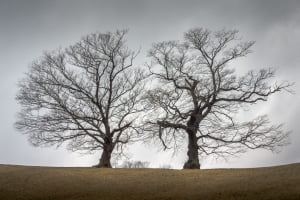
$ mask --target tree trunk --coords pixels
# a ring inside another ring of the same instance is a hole
[[[111,156],[112,150],[113,150],[112,145],[108,145],[104,147],[103,150],[98,166],[97,164],[96,167],[103,168],[112,168],[110,160],[111,160]]]
[[[187,156],[188,154],[188,159],[184,165],[183,169],[200,169],[200,165],[198,155],[198,149],[197,140],[195,132],[191,131],[189,131],[188,134],[188,149]]]

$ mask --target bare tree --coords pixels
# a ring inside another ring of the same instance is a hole
[[[121,164],[121,168],[148,168],[150,164],[150,163],[146,161],[133,161],[127,160],[129,161],[124,161],[122,165]]]
[[[136,117],[141,110],[139,105],[143,88],[143,74],[141,70],[133,66],[133,62],[137,54],[127,48],[124,37],[127,31],[123,30],[114,32],[91,34],[84,37],[76,44],[65,49],[45,54],[31,65],[29,71],[19,85],[20,90],[16,98],[22,108],[18,116],[16,127],[27,135],[32,144],[38,146],[60,145],[68,140],[68,148],[73,151],[80,150],[91,152],[103,150],[98,167],[111,167],[110,161],[112,152],[117,150],[122,151],[122,147],[136,137],[137,126]]]
[[[188,143],[188,159],[183,167],[191,169],[200,167],[198,155],[208,155],[212,154],[221,156],[232,155],[243,152],[249,149],[256,149],[260,148],[273,150],[288,143],[288,132],[284,132],[281,125],[271,125],[266,115],[258,117],[251,121],[241,122],[237,119],[237,114],[243,107],[267,100],[270,95],[288,88],[291,84],[286,82],[270,84],[275,72],[271,69],[262,69],[257,72],[251,71],[242,76],[237,76],[235,70],[228,64],[233,60],[248,55],[254,42],[243,42],[239,39],[237,30],[224,30],[213,32],[200,28],[194,28],[185,33],[185,41],[181,43],[176,41],[169,41],[154,44],[149,54],[153,61],[148,66],[151,73],[159,83],[157,87],[152,88],[148,93],[148,106],[151,111],[148,115],[145,131],[149,131],[160,139],[165,149],[172,144],[176,147],[187,137]]]

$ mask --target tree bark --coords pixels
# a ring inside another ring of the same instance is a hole
[[[200,165],[198,155],[198,150],[197,139],[196,135],[193,131],[189,131],[188,134],[188,149],[187,156],[188,154],[188,159],[184,165],[183,169],[200,169]]]
[[[111,160],[111,156],[112,150],[113,150],[112,145],[106,145],[108,146],[104,146],[102,154],[98,165],[96,165],[96,167],[101,168],[112,168],[110,160]]]
[[[198,156],[198,152],[197,135],[196,137],[198,126],[199,128],[200,119],[198,115],[196,114],[200,111],[195,109],[194,114],[193,113],[187,123],[187,125],[190,129],[187,130],[188,138],[188,149],[187,156],[188,154],[188,159],[184,165],[183,168],[186,169],[200,169],[200,165]]]

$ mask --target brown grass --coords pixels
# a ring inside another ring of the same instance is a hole
[[[292,164],[292,165],[264,168],[242,169],[221,169],[199,170],[179,170],[157,169],[108,169],[86,168],[68,168],[16,166],[0,165],[0,200],[7,200],[103,200],[116,200],[120,199],[141,200],[159,199],[166,200],[176,199],[177,200],[185,199],[202,200],[235,200],[239,199],[248,200],[300,200],[300,164]]]

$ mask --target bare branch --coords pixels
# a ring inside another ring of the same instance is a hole
[[[22,108],[15,126],[29,136],[31,142],[35,145],[58,145],[69,140],[69,147],[72,151],[79,150],[90,152],[104,150],[99,165],[105,167],[110,167],[110,155],[116,146],[128,143],[136,131],[136,125],[135,120],[141,111],[142,92],[144,87],[144,74],[142,70],[132,66],[137,54],[126,47],[125,41],[126,29],[112,33],[96,33],[85,36],[80,41],[66,49],[47,53],[31,65],[26,76],[19,84],[20,90],[16,98],[22,106]]]
[[[188,138],[188,155],[189,159],[183,168],[200,168],[198,154],[212,155],[233,155],[244,152],[248,149],[262,148],[274,151],[279,147],[287,144],[288,132],[283,131],[282,125],[271,125],[266,117],[260,117],[252,121],[240,123],[236,117],[240,108],[263,101],[267,101],[271,95],[284,90],[289,90],[291,83],[285,82],[272,84],[271,80],[276,73],[271,69],[262,69],[258,72],[250,71],[243,76],[238,77],[230,66],[231,61],[244,57],[250,53],[254,42],[243,42],[238,36],[238,30],[222,30],[214,32],[200,28],[194,28],[184,34],[185,39],[183,43],[171,41],[154,44],[149,54],[153,61],[147,66],[153,78],[157,80],[157,85],[149,90],[146,97],[148,106],[151,110],[146,121],[151,125],[152,129],[146,130],[161,140],[165,149],[172,141],[182,143],[184,139]],[[181,131],[186,133],[187,137],[182,137]]]

